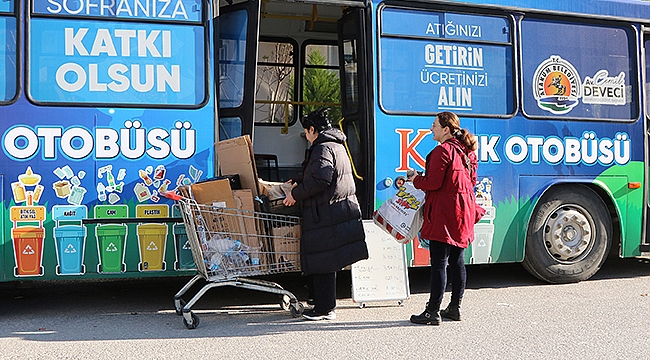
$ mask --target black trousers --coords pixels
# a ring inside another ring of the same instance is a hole
[[[320,314],[326,314],[330,311],[335,309],[336,305],[336,272],[331,272],[333,273],[315,274],[311,275],[308,283],[309,297],[314,299],[315,304],[314,307],[314,311]]]
[[[452,302],[462,299],[466,284],[466,271],[464,261],[464,249],[444,243],[436,241],[430,241],[429,244],[431,264],[430,291],[429,310],[437,310],[441,305],[447,282],[447,264],[449,264],[449,268],[452,280]]]

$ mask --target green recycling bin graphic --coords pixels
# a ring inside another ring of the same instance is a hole
[[[108,225],[100,225],[96,228],[96,232],[99,249],[99,254],[100,262],[98,265],[98,272],[103,273],[117,273],[124,272],[126,268],[124,261],[127,227],[126,225],[116,224],[110,224]]]
[[[124,261],[126,245],[127,231],[127,225],[123,224],[105,224],[96,226],[96,234],[99,256],[98,273],[120,273],[126,271],[126,265]],[[118,218],[126,218],[128,215],[128,206],[124,205],[99,205],[95,207],[95,218],[101,219]]]
[[[174,264],[174,270],[194,270],[196,266],[193,257],[185,226],[183,223],[173,225],[174,242],[176,254],[176,260]],[[182,216],[179,206],[176,203],[172,208],[173,217],[178,218]]]

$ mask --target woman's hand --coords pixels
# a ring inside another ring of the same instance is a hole
[[[408,170],[406,175],[407,177],[407,181],[413,181],[414,178],[418,175],[419,175],[418,172],[415,171],[411,169],[409,170]]]
[[[285,199],[283,200],[283,204],[288,207],[293,206],[296,202],[296,201],[293,197],[291,192],[289,191],[286,195]]]

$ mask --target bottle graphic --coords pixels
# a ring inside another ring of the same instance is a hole
[[[21,203],[27,200],[27,198],[24,185],[20,182],[15,182],[11,184],[15,203]]]
[[[38,203],[42,195],[44,188],[44,186],[39,184],[36,187],[33,194],[33,201],[36,203]]]
[[[104,184],[100,182],[97,186],[98,200],[101,201],[105,201],[107,196],[106,194],[106,190]]]
[[[159,165],[155,168],[154,172],[154,176],[153,176],[155,180],[160,180],[164,179],[166,171],[165,166],[163,165]]]
[[[154,183],[153,182],[152,180],[144,170],[140,169],[138,173],[139,173],[140,178],[144,181],[145,181],[146,186],[150,186]]]
[[[116,184],[115,181],[114,176],[113,176],[111,171],[108,171],[107,175],[107,179],[108,185],[109,186],[114,188]]]

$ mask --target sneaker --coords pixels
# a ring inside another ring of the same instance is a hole
[[[324,320],[334,320],[336,319],[336,315],[334,311],[332,310],[325,314],[316,313],[313,309],[305,311],[302,315],[304,319],[313,321]]]
[[[434,326],[440,325],[441,319],[439,314],[437,311],[434,313],[425,308],[424,312],[419,315],[412,315],[410,319],[411,322],[417,324],[436,325]]]

